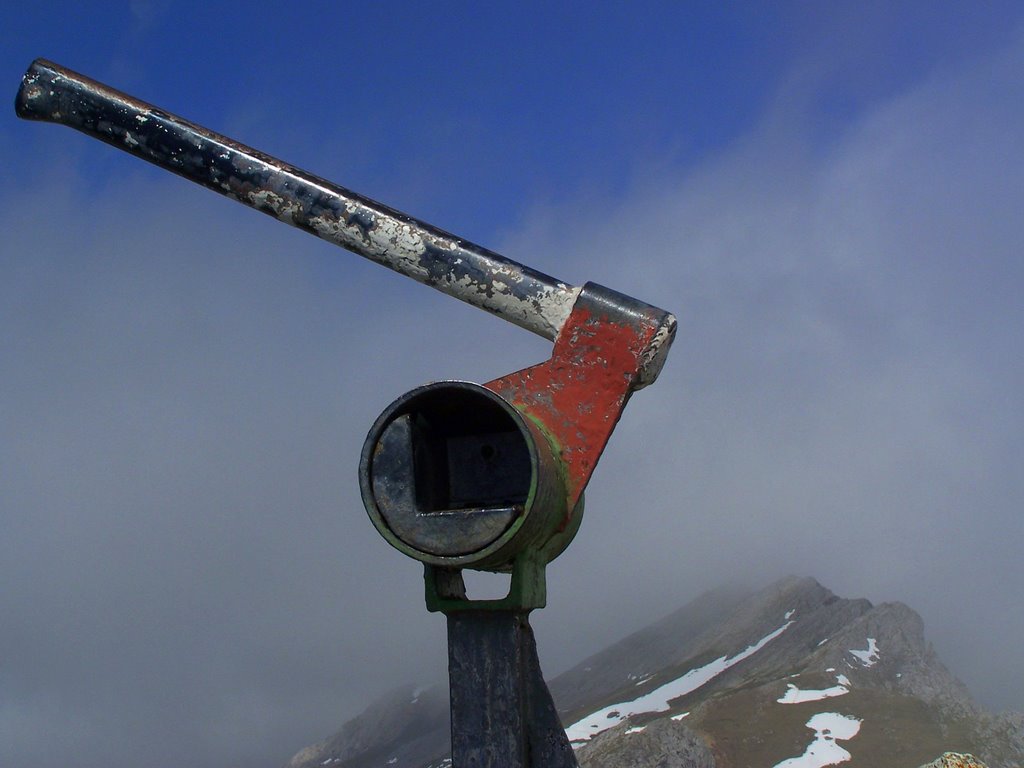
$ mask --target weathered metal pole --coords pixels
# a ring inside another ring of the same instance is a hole
[[[75,129],[369,259],[466,302],[489,311],[553,341],[581,290],[263,153],[49,61],[38,58],[28,69],[17,97],[16,112],[22,118],[59,123]]]
[[[449,674],[451,701],[452,758],[455,768],[574,768],[578,765],[541,672],[532,631],[525,611],[462,611],[448,614]]]

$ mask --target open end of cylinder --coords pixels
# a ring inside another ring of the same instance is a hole
[[[365,503],[379,529],[381,525],[413,553],[449,558],[467,557],[498,541],[525,513],[535,484],[536,455],[531,434],[513,408],[485,388],[462,382],[443,382],[419,388],[398,399],[381,415],[368,437],[364,450],[362,483]]]
[[[478,397],[467,398],[464,390],[454,399],[449,393],[435,391],[417,402],[415,411],[401,416],[388,426],[381,440],[387,440],[387,431],[398,430],[407,433],[406,448],[412,452],[413,478],[417,511],[421,514],[442,513],[465,509],[504,507],[523,507],[529,494],[531,472],[530,453],[519,427],[509,414],[494,401]]]

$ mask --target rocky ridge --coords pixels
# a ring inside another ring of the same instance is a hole
[[[812,579],[789,578],[755,593],[731,588],[708,593],[660,621],[621,640],[551,681],[550,687],[582,768],[647,768],[651,767],[738,768],[747,766],[810,765],[808,753],[827,753],[854,767],[891,768],[921,765],[946,752],[971,753],[991,768],[1019,768],[1024,762],[1024,716],[984,714],[964,686],[943,666],[926,640],[921,617],[904,604],[840,598]],[[397,768],[443,768],[447,763],[447,696],[442,686],[415,694],[411,688],[393,692],[322,743],[301,751],[288,768],[393,766]]]
[[[986,766],[971,755],[960,754],[960,753],[947,752],[932,762],[919,768],[988,768]]]

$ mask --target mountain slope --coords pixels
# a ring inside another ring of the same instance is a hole
[[[1024,763],[1024,722],[1019,715],[988,716],[974,703],[965,687],[943,666],[925,640],[922,619],[904,604],[840,598],[810,578],[788,578],[755,593],[729,588],[708,593],[664,619],[621,640],[551,681],[550,687],[582,768],[672,766],[701,768],[810,767],[836,764],[877,768],[918,766],[948,751],[977,754],[992,768],[1010,768]],[[447,764],[447,704],[445,690],[439,687],[413,697],[411,689],[399,691],[370,708],[329,739],[294,756],[288,768],[394,766],[398,768],[438,768]]]

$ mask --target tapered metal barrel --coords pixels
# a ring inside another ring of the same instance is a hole
[[[577,761],[541,672],[534,639],[525,611],[468,611],[448,614],[448,626],[453,768],[578,768]]]
[[[16,111],[20,117],[64,124],[202,185],[485,310],[551,340],[556,337],[581,290],[360,195],[41,58],[28,69],[17,96]]]

